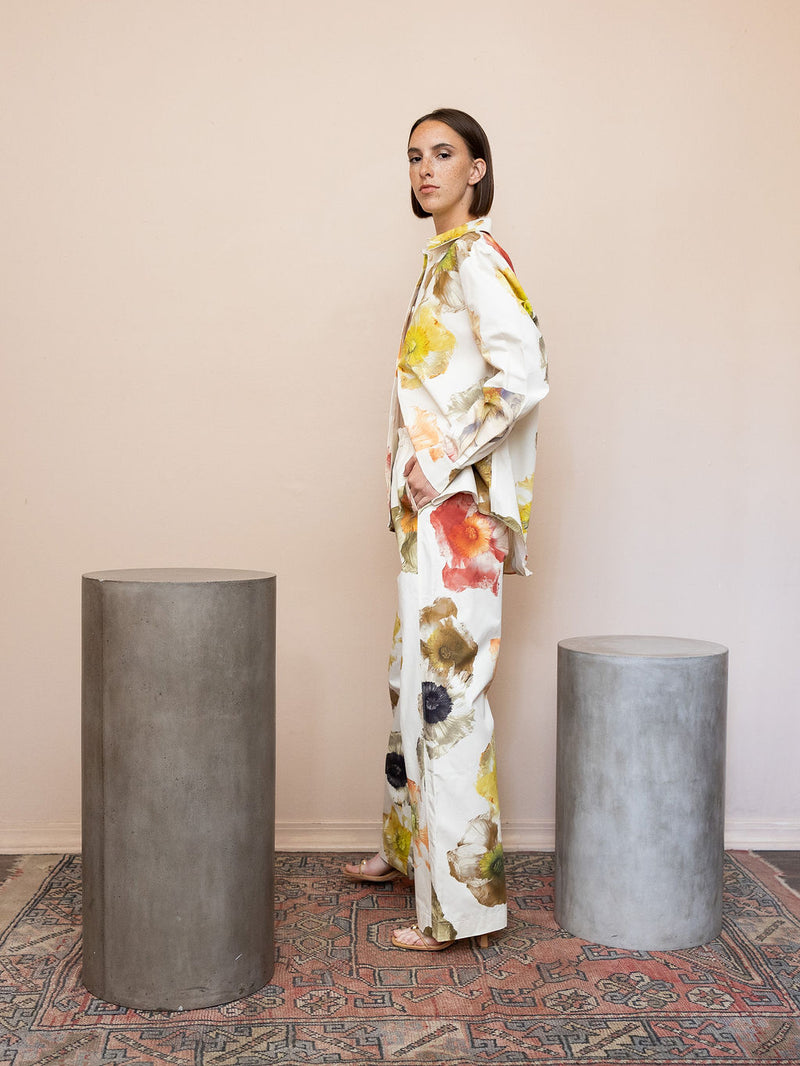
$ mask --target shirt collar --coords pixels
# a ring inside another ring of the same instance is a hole
[[[437,235],[428,241],[426,251],[430,253],[444,245],[455,240],[469,232],[491,232],[491,219],[487,216],[472,220],[463,225]]]

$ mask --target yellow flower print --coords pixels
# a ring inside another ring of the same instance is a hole
[[[522,527],[523,531],[527,530],[529,524],[530,518],[534,477],[533,471],[528,477],[516,482],[516,493]]]
[[[493,738],[482,754],[479,763],[479,775],[476,782],[476,790],[491,806],[496,812],[499,808],[495,749]]]
[[[409,388],[417,387],[424,379],[438,376],[446,371],[455,346],[455,336],[441,324],[427,304],[422,304],[413,315],[404,339],[399,358],[399,365],[403,378],[403,386]]]
[[[466,224],[459,227],[454,228],[438,235],[429,241],[428,245],[429,251],[449,241],[453,241],[463,236],[470,231],[470,224]]]
[[[497,269],[497,276],[503,279],[507,284],[517,299],[521,309],[526,314],[533,319],[534,317],[534,312],[525,292],[514,274],[509,269]]]
[[[431,459],[435,461],[444,457],[443,438],[433,413],[417,406],[414,422],[407,428],[416,452],[429,450]]]
[[[402,821],[397,806],[392,806],[388,814],[384,815],[383,826],[383,844],[387,861],[396,868],[404,872],[407,870],[408,859],[412,836],[411,831]],[[409,807],[408,815],[412,814]]]

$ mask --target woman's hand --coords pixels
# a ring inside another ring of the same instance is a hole
[[[436,489],[432,486],[425,476],[415,455],[407,463],[403,472],[408,493],[416,510],[418,510],[435,499],[438,494]]]

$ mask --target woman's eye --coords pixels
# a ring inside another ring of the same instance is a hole
[[[450,158],[450,153],[445,151],[446,152],[440,152],[439,154],[439,158],[446,159]]]
[[[420,157],[418,156],[411,156],[413,157],[409,157],[409,163],[416,163],[420,161]]]

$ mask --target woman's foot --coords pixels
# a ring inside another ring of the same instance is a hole
[[[451,946],[456,940],[438,941],[434,938],[423,933],[417,926],[413,926],[404,928],[396,929],[392,936],[392,944],[397,947],[405,949],[430,952],[443,950]]]
[[[402,875],[395,869],[385,862],[380,855],[376,854],[371,858],[363,860],[357,864],[350,863],[344,866],[343,871],[347,880],[357,882],[378,883],[391,881]]]

